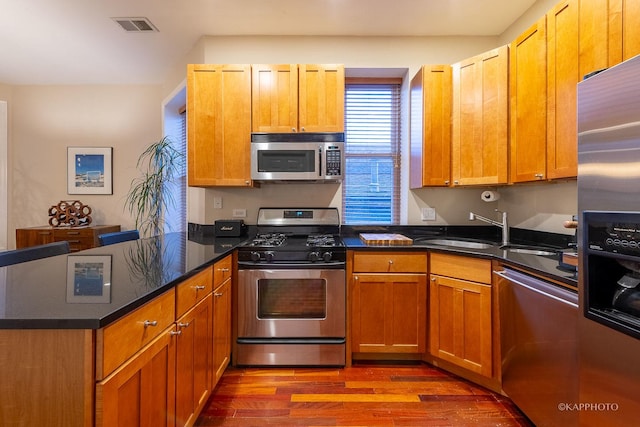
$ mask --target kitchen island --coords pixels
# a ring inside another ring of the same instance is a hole
[[[170,324],[175,321],[177,287],[196,279],[215,263],[228,257],[243,238],[188,240],[186,233],[173,233],[162,236],[91,249],[77,254],[62,255],[16,265],[0,268],[0,426],[93,426],[96,421],[96,383],[107,375],[100,368],[109,364],[109,357],[103,357],[99,349],[110,340],[105,330],[136,313],[159,315],[158,320],[148,319],[169,330],[168,325],[162,325],[164,316]],[[162,336],[151,323],[140,339],[140,347],[159,345],[155,335]],[[128,346],[134,331],[124,330],[125,334],[113,343],[113,354]]]

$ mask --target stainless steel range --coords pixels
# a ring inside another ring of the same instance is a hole
[[[345,365],[346,307],[345,263],[346,250],[339,236],[340,226],[339,214],[336,208],[261,208],[258,214],[257,224],[258,232],[255,238],[238,248],[238,280],[236,316],[237,334],[234,361],[236,365],[301,366],[329,365],[340,366]]]

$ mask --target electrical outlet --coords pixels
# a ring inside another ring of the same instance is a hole
[[[214,209],[221,209],[222,207],[222,197],[215,197],[214,196],[213,201],[214,199],[213,204]]]
[[[421,209],[421,220],[426,221],[432,221],[436,220],[436,213],[435,208],[427,207]]]
[[[233,209],[232,216],[235,218],[246,218],[246,209]]]

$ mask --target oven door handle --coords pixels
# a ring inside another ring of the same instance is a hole
[[[341,261],[332,262],[312,263],[262,263],[239,261],[238,264],[238,269],[259,269],[263,270],[286,269],[345,269],[345,262]]]

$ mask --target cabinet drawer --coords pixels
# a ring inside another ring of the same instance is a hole
[[[171,289],[110,325],[97,331],[96,356],[97,364],[96,373],[97,379],[101,380],[152,340],[173,323],[175,319],[175,290]]]
[[[213,288],[216,288],[229,278],[231,277],[232,271],[232,256],[230,255],[219,261],[214,264],[214,279]]]
[[[491,260],[463,256],[437,253],[430,254],[430,273],[443,276],[453,277],[465,280],[489,284],[492,282],[491,265]]]
[[[179,284],[176,288],[176,316],[180,317],[193,307],[201,300],[211,293],[213,288],[212,268],[210,267]]]
[[[427,273],[427,253],[401,252],[392,251],[384,252],[370,252],[354,252],[354,272],[400,272]]]

